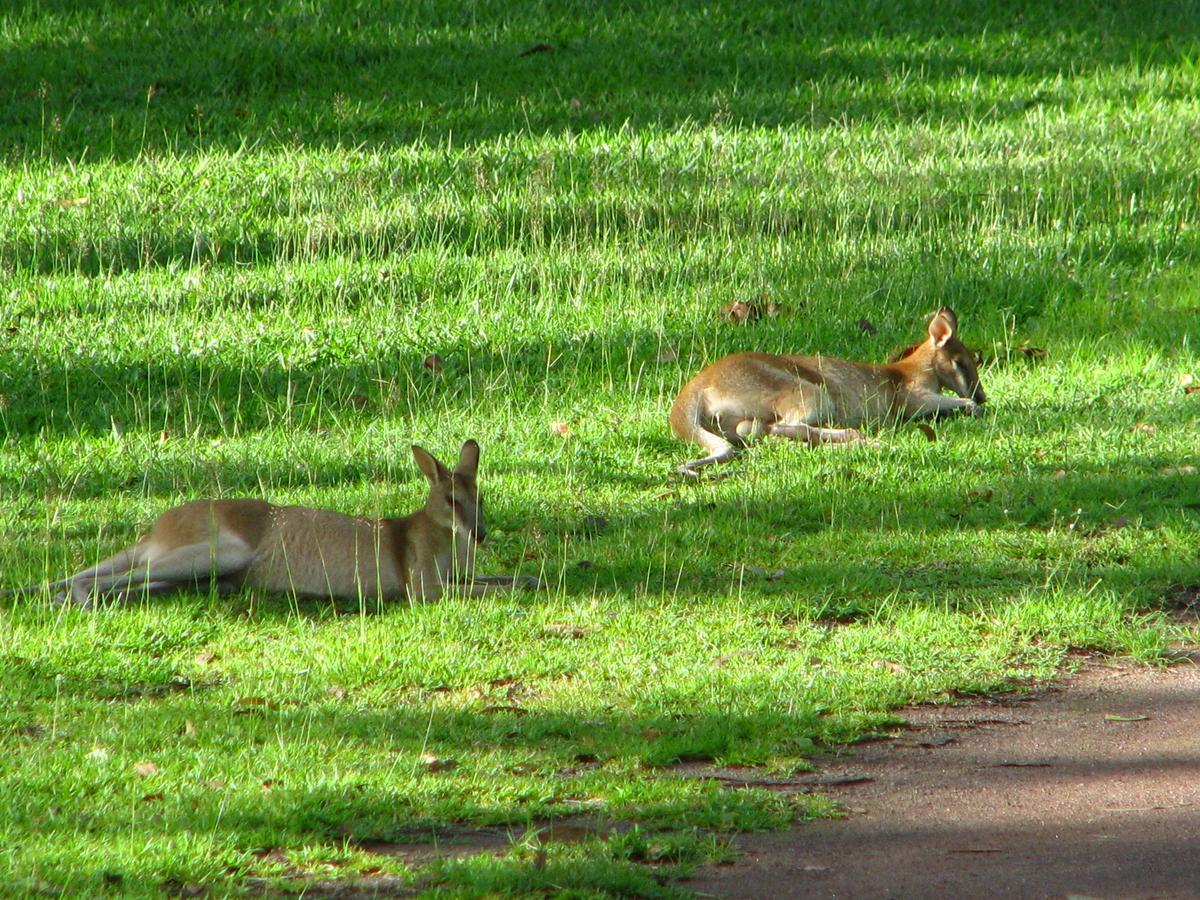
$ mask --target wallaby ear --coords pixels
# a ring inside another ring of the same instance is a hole
[[[411,448],[416,463],[431,484],[435,484],[449,480],[450,474],[445,466],[420,446],[414,444]]]
[[[954,337],[957,327],[957,320],[953,311],[945,306],[932,318],[929,324],[929,335],[937,348],[943,347],[948,341]]]
[[[468,439],[461,447],[459,459],[454,471],[458,474],[474,479],[479,464],[480,449],[478,443],[472,439]]]

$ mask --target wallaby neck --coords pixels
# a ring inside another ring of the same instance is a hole
[[[933,366],[934,349],[928,341],[917,345],[900,358],[888,363],[878,365],[871,367],[879,372],[880,376],[888,379],[894,383],[899,391],[919,390],[923,391],[936,390],[938,382]]]

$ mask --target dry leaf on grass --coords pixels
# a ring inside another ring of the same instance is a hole
[[[886,669],[898,675],[905,675],[909,674],[909,670],[901,664],[891,661],[883,659],[877,659],[872,663],[872,667],[878,669]]]
[[[926,423],[916,423],[917,428],[926,438],[930,442],[937,442],[937,435],[934,429]]]
[[[864,318],[857,321],[857,327],[863,332],[868,335],[874,335],[878,333],[877,328],[868,320]]]
[[[433,374],[438,374],[442,372],[443,368],[443,362],[441,357],[437,354],[429,354],[423,361],[423,368]]]
[[[78,208],[83,207],[89,204],[90,198],[86,196],[81,197],[63,198],[56,201],[57,206],[61,208]]]
[[[1159,473],[1165,476],[1190,475],[1195,475],[1198,470],[1196,466],[1192,465],[1185,465],[1176,467],[1165,467],[1158,469]]]
[[[567,639],[578,640],[588,635],[588,630],[580,626],[564,623],[546,625],[543,630],[546,634]]]
[[[518,716],[523,716],[528,714],[528,710],[522,707],[514,705],[490,705],[483,708],[482,712],[486,714],[491,714],[506,713]]]
[[[748,301],[736,300],[720,308],[721,316],[737,324],[744,324],[764,317],[773,318],[781,314],[783,310],[782,304],[770,301],[765,296]]]
[[[555,50],[554,46],[548,43],[541,42],[533,45],[527,48],[518,54],[521,58],[533,55],[551,52]]]
[[[570,428],[566,423],[555,421],[550,424],[550,431],[564,438],[567,438],[571,436],[572,432]]]
[[[133,769],[136,774],[142,777],[149,777],[155,775],[160,771],[158,765],[151,761],[147,760],[143,760],[134,764]]]
[[[1137,433],[1141,433],[1149,436],[1154,436],[1157,432],[1157,426],[1147,422],[1140,422],[1132,426],[1131,430]]]
[[[678,357],[677,351],[673,348],[667,347],[658,355],[657,360],[660,363],[667,363],[676,361]]]
[[[1016,348],[1017,351],[1032,360],[1040,360],[1048,357],[1048,352],[1043,348],[1035,347],[1024,342]]]
[[[455,769],[458,765],[457,760],[450,758],[442,758],[430,753],[425,753],[420,757],[420,761],[426,771],[433,773],[448,771]]]

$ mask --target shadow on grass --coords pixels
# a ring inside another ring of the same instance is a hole
[[[780,318],[741,328],[722,323],[714,306],[711,330],[667,323],[663,331],[627,328],[552,342],[533,340],[483,347],[469,327],[457,327],[436,345],[444,370],[434,376],[425,365],[427,350],[388,350],[369,358],[347,358],[342,348],[314,344],[302,361],[286,366],[278,353],[265,348],[254,357],[226,359],[155,350],[144,357],[115,360],[68,356],[64,347],[51,354],[32,347],[9,349],[0,359],[0,422],[6,435],[108,433],[114,428],[203,436],[250,432],[273,427],[318,431],[384,419],[394,421],[432,410],[486,404],[502,392],[519,412],[519,398],[571,397],[580,383],[612,378],[614,360],[636,376],[637,387],[670,397],[696,369],[726,353],[750,348],[772,352],[820,352],[878,362],[921,334],[915,313],[903,316],[905,328],[872,340],[849,324],[860,310],[851,305],[811,323],[802,298]],[[983,346],[997,308],[1005,310],[1015,328],[1046,315],[1069,315],[1080,288],[1069,272],[1053,260],[1023,261],[1021,274],[984,274],[951,262],[938,265],[914,257],[903,271],[891,273],[888,300],[860,301],[861,313],[895,315],[895,310],[920,310],[935,301],[956,307],[971,342]],[[1123,346],[1139,346],[1146,353],[1177,354],[1195,315],[1164,306],[1117,325],[1081,316],[1072,338],[1111,339],[1117,326]],[[1158,259],[1160,250],[1148,239],[1135,248],[1138,264]],[[847,290],[847,296],[870,295],[871,277]],[[665,346],[678,349],[678,362],[665,363],[660,357]],[[347,475],[362,469],[348,463]]]
[[[60,0],[6,15],[12,36],[0,57],[0,84],[6,85],[0,131],[17,151],[65,157],[134,157],[145,149],[238,148],[255,141],[303,145],[475,144],[516,132],[580,131],[629,123],[667,127],[720,119],[769,127],[867,121],[981,120],[1020,116],[1033,107],[1071,102],[1057,90],[1022,82],[1088,74],[1114,66],[1171,64],[1196,43],[1200,18],[1194,4],[1136,2],[1108,8],[1065,2],[838,5],[719,2],[704,5],[600,2],[583,16],[569,3],[370,4],[351,7],[326,1],[291,10],[237,3],[167,6],[148,0],[88,9]],[[976,87],[951,93],[929,87],[949,83]]]

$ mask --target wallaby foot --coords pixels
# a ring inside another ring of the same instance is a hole
[[[678,467],[676,471],[679,475],[687,477],[699,477],[699,470],[709,466],[727,462],[736,457],[738,452],[735,447],[730,446],[726,449],[709,455],[703,458],[686,463]]]

